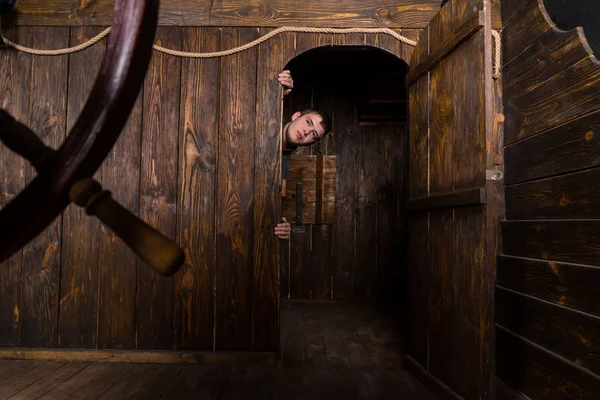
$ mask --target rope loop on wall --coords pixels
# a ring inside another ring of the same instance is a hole
[[[323,28],[301,27],[291,27],[287,26],[278,28],[255,40],[244,45],[227,50],[215,52],[201,53],[179,51],[165,48],[157,45],[153,45],[154,50],[175,56],[190,58],[212,58],[226,56],[238,53],[258,45],[263,42],[283,32],[320,33],[340,34],[361,33],[385,33],[410,46],[416,46],[416,41],[411,40],[389,28]],[[24,47],[10,41],[2,36],[2,38],[7,45],[25,53],[37,55],[63,55],[80,51],[96,43],[109,34],[111,28],[109,27],[93,38],[79,45],[69,48],[53,50],[41,50]]]
[[[495,55],[494,64],[494,69],[493,78],[496,79],[500,78],[501,56],[501,37],[499,32],[495,30],[491,30],[494,40]]]

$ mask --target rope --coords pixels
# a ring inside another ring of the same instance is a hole
[[[493,78],[497,80],[500,76],[501,58],[501,37],[499,32],[495,30],[491,30],[494,39],[495,47],[494,71]]]
[[[203,53],[184,52],[168,49],[157,45],[153,45],[154,49],[161,52],[175,56],[193,58],[211,58],[231,55],[246,50],[259,44],[282,32],[326,33],[337,34],[360,33],[385,33],[390,35],[398,40],[411,46],[416,46],[416,42],[407,38],[388,28],[348,28],[344,29],[330,28],[289,27],[280,27],[251,42],[241,46],[227,50],[215,52]],[[14,43],[2,37],[6,44],[22,52],[37,55],[61,55],[76,52],[84,49],[96,43],[110,33],[111,28],[109,27],[93,38],[77,46],[69,48],[54,50],[39,50],[25,47]]]

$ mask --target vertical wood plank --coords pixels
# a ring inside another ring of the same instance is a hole
[[[429,141],[428,108],[429,74],[428,74],[409,87],[409,123],[410,129],[409,136],[410,140],[409,149],[409,198],[412,199],[427,197],[429,193]]]
[[[28,124],[30,109],[30,95],[32,56],[20,52],[4,50],[0,52],[0,107],[6,110],[18,121]],[[19,326],[21,310],[22,261],[23,251],[21,250],[0,265],[0,346],[17,346],[19,342]],[[3,166],[0,173],[0,209],[10,202],[17,194],[21,192],[34,175],[32,168],[24,159],[11,151],[5,146],[0,144],[0,159]],[[33,28],[29,27],[11,28],[5,35],[16,42],[29,47],[33,46]]]
[[[100,232],[100,223],[97,218],[87,215],[84,208],[71,203],[63,213],[63,226],[60,275],[61,279],[60,307],[58,329],[58,343],[59,347],[92,348],[96,347],[97,339],[98,271]],[[67,132],[74,125],[89,96],[99,70],[105,50],[105,41],[82,51],[69,55],[69,68],[67,106]],[[103,29],[96,27],[77,27],[70,30],[70,46],[76,46],[97,35]],[[100,168],[93,177],[98,180],[102,173]]]
[[[181,58],[155,52],[150,63],[144,87],[143,105],[144,113],[142,125],[142,158],[140,188],[140,218],[172,240],[176,239],[177,210],[178,140]],[[174,278],[161,276],[141,262],[138,271],[138,348],[153,348],[170,349],[173,345],[173,302]],[[181,48],[181,28],[162,27],[157,30],[157,44],[170,48]]]
[[[21,323],[20,327],[21,337],[20,345],[27,347],[53,347],[57,345],[57,336],[60,274],[60,252],[62,216],[59,216],[39,235],[23,248],[21,295]],[[61,145],[65,137],[66,125],[66,111],[68,56],[58,56],[56,57],[34,57],[31,70],[30,113],[28,126],[49,146],[56,149]],[[61,48],[68,47],[69,39],[69,28],[55,27],[34,27],[32,47],[42,49]],[[30,170],[25,176],[25,180],[30,180],[34,171]]]
[[[215,209],[216,173],[219,97],[219,59],[182,59],[180,120],[179,139],[179,193],[178,233],[179,241],[186,254],[185,263],[175,276],[174,325],[175,333],[175,347],[181,349],[213,350],[214,331],[214,297],[213,288],[215,276]],[[195,51],[199,49],[207,52],[218,51],[221,31],[217,28],[188,28],[184,31],[183,44],[184,51]]]
[[[131,349],[136,347],[137,322],[136,317],[137,291],[137,271],[141,264],[137,255],[112,231],[102,226],[99,247],[99,265],[98,348],[106,348]],[[117,142],[102,164],[102,184],[105,189],[112,191],[112,198],[135,215],[139,215],[140,205],[141,146],[142,126],[142,107],[144,90],[142,87],[133,108]]]
[[[253,274],[252,329],[252,350],[257,351],[277,351],[279,343],[279,291],[277,267],[278,266],[279,240],[273,233],[273,228],[278,222],[281,209],[281,197],[279,189],[281,173],[281,123],[283,91],[277,81],[278,75],[289,55],[285,54],[283,37],[275,37],[258,46],[257,66],[256,103],[254,194],[254,222]],[[260,28],[259,37],[267,34],[271,29]]]
[[[257,48],[252,48],[247,51],[221,59],[220,122],[218,152],[217,242],[217,285],[216,350],[239,350],[251,348],[252,312],[252,290],[253,244],[254,170],[256,85],[257,63]],[[257,29],[247,28],[227,28],[222,31],[221,48],[232,48],[250,42],[258,37]]]

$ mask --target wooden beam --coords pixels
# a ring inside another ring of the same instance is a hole
[[[127,350],[82,350],[60,349],[16,348],[0,348],[0,360],[40,360],[69,362],[73,361],[84,362],[104,362],[161,363],[189,363],[212,364],[253,364],[277,364],[277,353],[273,352],[210,352],[188,351],[149,351]]]
[[[410,211],[417,211],[468,206],[481,205],[486,204],[486,188],[477,188],[457,192],[449,194],[411,200],[407,202],[407,209]]]
[[[463,42],[484,26],[484,14],[480,11],[468,20],[449,36],[415,67],[409,74],[407,78],[407,84],[411,85],[415,82],[422,76],[429,71]]]
[[[409,356],[405,356],[405,364],[407,371],[428,388],[443,399],[458,400],[464,400],[464,399],[443,383],[436,378],[412,358]]]

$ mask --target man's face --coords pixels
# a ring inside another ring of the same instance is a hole
[[[319,140],[324,136],[325,132],[321,124],[322,119],[319,115],[310,113],[302,116],[300,112],[296,112],[292,117],[292,122],[288,125],[287,134],[287,139],[288,143],[298,146],[308,146]]]

